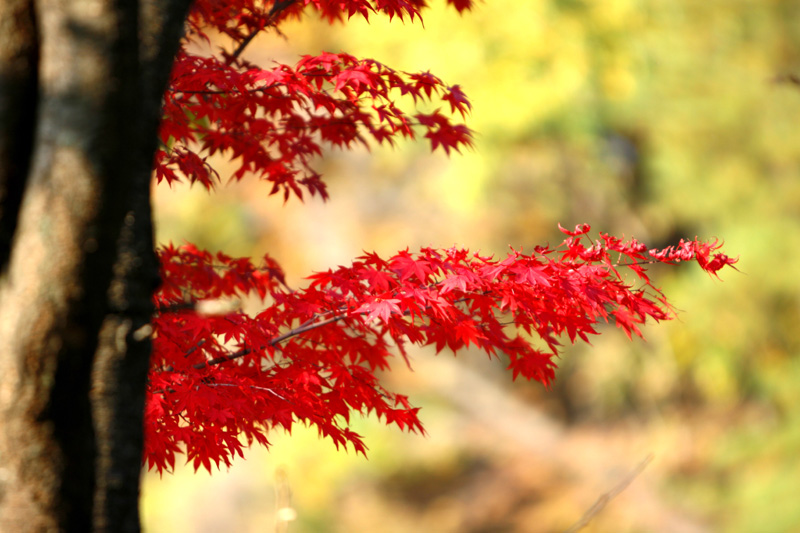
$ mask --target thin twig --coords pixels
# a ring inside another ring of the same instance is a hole
[[[641,462],[637,466],[632,472],[609,491],[600,496],[593,506],[587,510],[579,520],[563,533],[574,533],[586,527],[593,518],[602,511],[609,502],[620,493],[626,489],[630,484],[644,469],[647,465],[655,456],[651,453]]]
[[[275,346],[291,337],[299,335],[307,331],[321,327],[331,323],[339,321],[348,317],[347,313],[316,322],[311,323],[307,322],[300,326],[275,337],[268,342],[267,346]],[[254,351],[250,348],[245,348],[234,353],[223,355],[207,361],[193,365],[193,369],[200,369],[224,363],[246,356]],[[259,348],[262,349],[266,348],[266,345]]]
[[[254,390],[259,390],[268,392],[272,394],[282,400],[288,402],[284,397],[277,393],[272,389],[269,388],[251,385],[247,385],[246,387]],[[222,383],[207,383],[206,386],[211,387],[226,387],[241,388],[244,386],[240,384]]]

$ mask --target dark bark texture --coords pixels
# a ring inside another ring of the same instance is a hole
[[[159,279],[153,248],[150,197],[151,170],[162,96],[182,30],[188,0],[0,0],[0,531],[139,531],[138,501],[141,466],[143,403],[150,348],[151,294]]]

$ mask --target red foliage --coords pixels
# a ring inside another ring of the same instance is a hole
[[[437,98],[448,104],[451,111],[465,117],[470,105],[459,86],[449,86],[429,72],[413,74],[396,71],[371,59],[359,59],[344,53],[324,53],[318,56],[303,56],[295,66],[276,64],[267,69],[251,64],[234,53],[222,52],[219,56],[205,57],[191,53],[186,45],[193,40],[208,39],[209,28],[233,38],[238,45],[246,44],[256,32],[298,12],[304,2],[288,0],[264,6],[246,1],[220,3],[209,0],[197,2],[190,16],[188,37],[176,58],[171,83],[164,100],[164,118],[160,132],[161,147],[156,156],[156,180],[170,183],[183,178],[211,189],[220,178],[205,160],[219,151],[239,164],[232,177],[238,179],[251,172],[272,183],[271,193],[295,194],[302,199],[304,190],[327,197],[324,184],[311,165],[312,158],[321,154],[323,146],[350,148],[357,144],[368,146],[369,140],[392,144],[397,137],[415,138],[420,127],[434,150],[440,146],[446,153],[471,145],[472,131],[436,110],[428,113],[406,111],[398,102],[401,97],[415,104]],[[418,19],[422,1],[387,0],[305,1],[327,18],[334,20],[357,14],[367,17],[377,11],[401,18]],[[469,8],[469,2],[453,1],[458,10]]]
[[[513,251],[500,261],[461,249],[404,251],[386,260],[368,253],[349,266],[311,275],[308,288],[292,291],[283,284],[280,269],[268,256],[258,268],[249,261],[200,251],[191,246],[160,248],[163,284],[156,297],[158,312],[154,320],[154,356],[147,401],[146,458],[152,468],[173,468],[176,453],[183,449],[196,467],[229,462],[233,455],[242,453],[240,437],[266,445],[270,428],[290,430],[296,422],[313,425],[338,446],[349,443],[362,454],[366,448],[358,435],[347,428],[352,413],[374,413],[386,422],[411,431],[423,430],[416,411],[405,397],[380,386],[374,371],[389,369],[396,350],[404,357],[407,343],[435,346],[437,352],[446,348],[455,352],[474,345],[492,357],[506,357],[513,375],[550,383],[561,337],[588,342],[598,323],[613,322],[631,338],[648,318],[658,321],[670,318],[670,306],[646,275],[648,263],[694,260],[710,274],[736,261],[716,252],[717,244],[683,240],[676,249],[650,250],[634,240],[624,242],[604,234],[595,242],[587,241],[588,226],[580,226],[557,248],[539,247],[531,254]],[[211,300],[240,297],[254,291],[270,303],[255,317],[231,309],[215,312]]]
[[[160,471],[173,469],[177,454],[184,453],[195,468],[228,465],[247,442],[268,445],[268,432],[276,428],[291,431],[295,423],[312,425],[336,444],[366,452],[361,437],[348,427],[352,413],[373,413],[387,424],[423,432],[417,411],[403,395],[384,389],[375,371],[389,369],[396,353],[406,359],[407,343],[457,351],[473,346],[494,358],[505,358],[513,375],[550,383],[561,337],[587,342],[599,323],[612,322],[631,337],[648,318],[658,321],[670,318],[670,306],[646,275],[647,264],[694,260],[710,274],[736,261],[718,252],[717,242],[683,241],[676,247],[649,251],[637,241],[623,241],[603,234],[594,242],[587,237],[589,226],[578,226],[558,248],[538,247],[530,255],[513,250],[500,261],[461,249],[402,251],[387,260],[368,253],[349,266],[314,274],[307,288],[291,291],[278,264],[266,255],[260,263],[201,251],[190,245],[160,247],[162,285],[155,296],[154,347],[146,405],[145,462]],[[428,72],[413,74],[398,72],[375,61],[341,53],[302,57],[295,66],[277,64],[264,70],[238,56],[255,34],[309,7],[331,21],[377,13],[415,20],[425,5],[423,0],[279,0],[272,2],[198,0],[188,20],[188,37],[179,53],[165,98],[160,150],[155,161],[155,178],[171,183],[182,178],[212,188],[221,180],[206,158],[220,151],[238,163],[233,179],[254,173],[272,184],[271,193],[303,197],[303,190],[326,197],[325,186],[310,164],[325,146],[349,147],[416,136],[420,127],[433,149],[456,150],[470,145],[471,131],[440,111],[408,112],[396,102],[403,96],[413,104],[438,99],[448,104],[449,113],[465,117],[471,106],[458,85],[449,86]],[[187,45],[213,31],[233,39],[235,49],[210,58],[192,54]],[[236,309],[235,300],[253,292],[265,301],[265,309],[253,317]],[[471,0],[448,0],[459,12],[470,8]]]

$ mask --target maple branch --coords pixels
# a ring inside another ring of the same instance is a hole
[[[229,354],[223,355],[212,359],[202,363],[193,364],[193,368],[199,370],[211,366],[234,360],[248,355],[254,351],[250,348],[246,348],[236,352]]]
[[[307,331],[309,331],[343,319],[347,317],[346,313],[341,315],[336,315],[322,321],[300,326],[272,339],[269,344],[271,347],[291,337],[299,335]]]
[[[267,345],[259,347],[259,351],[269,346],[274,346],[292,337],[343,319],[348,316],[345,314],[342,315],[337,315],[319,322],[313,322],[314,318],[293,329],[271,339]],[[253,348],[246,348],[230,354],[222,355],[207,361],[193,365],[193,368],[199,370],[211,366],[231,361],[246,356],[253,352]]]
[[[567,529],[564,533],[574,533],[586,527],[593,518],[602,511],[609,502],[620,493],[626,489],[630,484],[644,469],[653,460],[654,456],[652,453],[637,465],[635,469],[631,472],[609,491],[601,495],[593,505],[584,514],[577,522]]]
[[[262,350],[269,346],[274,346],[290,338],[344,319],[348,317],[347,313],[335,315],[321,321],[316,321],[326,314],[334,313],[341,310],[329,311],[320,315],[315,315],[301,325],[271,339],[267,345],[257,348]],[[235,360],[253,353],[253,348],[246,348],[230,354],[222,355],[204,362],[193,365],[194,369],[200,370],[207,367]],[[455,304],[466,301],[468,298],[464,297],[453,302]],[[408,316],[412,313],[405,311],[403,315]],[[197,349],[196,345],[187,354]],[[488,290],[483,293],[488,295]],[[425,307],[430,310],[430,305]],[[363,311],[362,315],[368,314]],[[436,282],[434,286],[441,282]]]
[[[282,12],[294,4],[297,0],[276,0],[269,12],[267,14],[267,18],[264,28],[273,25]],[[242,54],[244,50],[249,44],[263,28],[259,28],[254,30],[246,37],[242,41],[234,52],[230,56],[227,61],[228,65],[232,64]]]
[[[176,313],[177,312],[191,310],[195,310],[197,306],[197,302],[192,301],[190,302],[186,302],[176,303],[165,306],[160,306],[156,308],[155,313],[156,314]]]
[[[271,393],[272,394],[285,402],[290,403],[284,397],[277,393],[272,389],[266,387],[262,387],[254,385],[247,385],[248,388],[255,390],[259,390]],[[212,387],[231,387],[238,388],[242,386],[238,384],[226,383],[206,383],[207,386]]]
[[[248,36],[244,38],[237,48],[230,56],[227,61],[228,65],[232,64],[241,54],[247,46],[256,36],[261,30],[257,29],[251,32]]]
[[[285,124],[271,128],[271,134],[279,134],[291,131],[305,131],[311,134],[326,128],[338,128],[342,126],[352,126],[356,132],[372,132],[374,128],[385,126],[398,129],[391,131],[390,135],[400,134],[407,135],[403,130],[403,126],[413,127],[424,126],[420,121],[393,122],[387,119],[376,122],[361,120],[335,119],[322,123],[296,125],[298,124]],[[220,133],[235,138],[243,138],[252,134],[246,130],[229,130]],[[187,145],[176,143],[170,150],[162,143],[162,149],[170,155],[178,146],[187,149]],[[202,134],[210,129],[192,126],[191,131]],[[359,133],[352,134],[364,145],[368,144],[367,140]],[[395,140],[386,135],[391,143]],[[316,116],[312,118],[327,118],[324,116]],[[202,148],[197,152],[201,153],[206,149]],[[220,180],[218,174],[216,179]],[[230,150],[229,147],[223,150]]]

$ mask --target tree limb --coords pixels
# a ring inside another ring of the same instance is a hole
[[[593,505],[584,514],[577,522],[567,529],[564,533],[575,533],[587,526],[592,519],[603,510],[608,503],[615,497],[627,488],[630,484],[644,469],[654,458],[653,454],[649,454],[646,458],[637,465],[635,469],[631,472],[609,491],[601,495]]]

